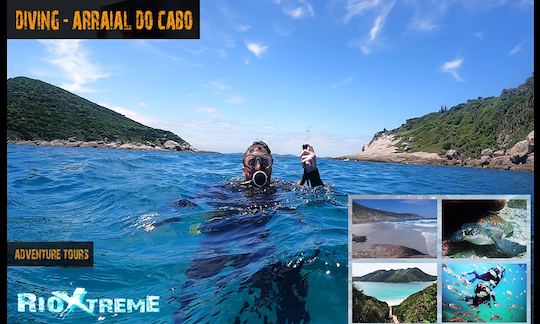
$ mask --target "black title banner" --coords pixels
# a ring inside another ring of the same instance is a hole
[[[50,266],[73,267],[93,267],[93,242],[8,242],[7,257],[7,262],[8,266]]]
[[[126,0],[122,1],[114,0],[8,0],[7,7],[7,38],[18,39],[87,39],[106,38],[117,39],[121,38],[170,39],[200,39],[200,0]]]

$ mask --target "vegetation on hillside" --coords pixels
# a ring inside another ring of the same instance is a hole
[[[356,323],[382,323],[386,322],[389,314],[389,307],[387,303],[380,301],[373,297],[365,295],[362,290],[357,289],[353,284],[352,309],[352,321]]]
[[[408,297],[400,305],[393,307],[393,314],[397,316],[400,322],[409,323],[421,323],[425,322],[434,323],[437,321],[437,288],[436,284],[434,284]]]
[[[7,80],[7,140],[47,140],[75,138],[82,141],[118,141],[134,143],[144,143],[149,142],[159,146],[169,139],[181,144],[187,144],[184,140],[171,132],[145,126],[109,109],[105,108],[60,88],[44,82],[24,77],[16,77]]]
[[[534,75],[525,81],[525,83],[513,89],[504,89],[498,97],[477,98],[457,105],[448,110],[444,105],[438,112],[431,113],[422,117],[409,119],[400,127],[389,132],[402,138],[397,148],[402,151],[406,148],[410,152],[421,151],[442,154],[447,150],[454,149],[464,156],[478,158],[483,149],[490,148],[494,150],[511,148],[515,143],[524,139],[534,128]]]

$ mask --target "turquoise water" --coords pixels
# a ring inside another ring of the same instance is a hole
[[[263,193],[246,190],[234,185],[240,180],[241,154],[196,154],[181,152],[155,152],[7,145],[8,241],[94,241],[94,268],[49,268],[9,267],[7,280],[8,294],[7,306],[9,322],[94,322],[104,320],[108,322],[233,322],[236,318],[250,322],[295,320],[301,317],[313,323],[347,323],[347,194],[531,194],[533,190],[533,173],[449,167],[352,162],[319,158],[318,165],[326,187],[318,190],[298,189],[293,185],[302,175],[297,156],[275,156],[273,191]],[[63,290],[71,294],[76,287],[85,287],[88,298],[142,298],[147,295],[159,295],[159,313],[103,314],[94,317],[76,309],[62,321],[50,313],[18,313],[16,293],[29,292],[48,297],[53,290]]]
[[[400,283],[371,282],[362,281],[354,281],[354,285],[359,289],[363,290],[364,294],[374,297],[381,301],[387,302],[391,306],[398,304],[409,296],[433,284],[433,282],[422,282]]]
[[[482,321],[507,322],[525,322],[527,311],[527,268],[525,264],[507,264],[485,263],[479,263],[475,264],[446,264],[446,270],[443,271],[442,281],[444,286],[442,290],[443,314],[443,321],[459,321],[472,320],[477,322]],[[467,296],[476,296],[475,289],[479,283],[490,283],[489,280],[476,279],[469,285],[462,280],[458,280],[456,276],[462,276],[470,281],[474,278],[474,274],[469,274],[475,270],[480,276],[498,265],[505,270],[499,282],[495,284],[491,283],[490,288],[494,298],[488,301],[471,305],[466,302]]]

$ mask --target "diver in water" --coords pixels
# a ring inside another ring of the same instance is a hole
[[[468,274],[474,274],[474,277],[469,281],[472,283],[477,279],[483,280],[484,281],[489,282],[492,289],[496,287],[502,278],[505,270],[501,265],[497,265],[496,267],[488,269],[485,273],[479,274],[474,270],[474,271],[467,273]]]
[[[477,307],[481,304],[486,303],[491,309],[491,300],[496,301],[494,294],[487,283],[483,282],[479,282],[476,286],[474,292],[476,296],[465,296],[464,299],[468,304]]]
[[[276,197],[276,189],[287,190],[286,186],[273,186],[270,181],[272,173],[273,160],[270,149],[267,144],[261,141],[256,141],[244,152],[242,170],[244,181],[229,186],[210,188],[203,193],[217,210],[209,212],[210,219],[200,226],[200,231],[205,234],[200,248],[185,272],[186,279],[181,289],[182,293],[176,298],[180,304],[174,318],[176,323],[191,322],[203,319],[208,320],[208,313],[201,318],[193,309],[193,305],[200,303],[197,286],[204,286],[211,281],[216,293],[226,290],[230,283],[236,279],[241,283],[234,293],[248,292],[252,296],[251,303],[245,301],[235,317],[235,322],[243,322],[246,316],[257,316],[264,321],[270,320],[263,313],[271,309],[277,323],[306,323],[310,321],[310,313],[306,310],[307,286],[306,274],[301,275],[302,266],[316,258],[320,251],[316,250],[309,255],[303,255],[294,262],[266,261],[275,255],[276,250],[274,244],[268,240],[270,232],[266,225],[278,211],[288,212],[295,209],[284,205]],[[302,179],[295,184],[301,186],[305,184],[315,187],[323,185],[316,163],[316,156],[312,146],[306,143],[299,158],[304,170]],[[160,225],[181,220],[179,217],[164,222]],[[254,266],[260,266],[256,272],[249,269]],[[253,296],[254,287],[258,293]]]
[[[262,141],[257,141],[248,147],[243,157],[243,168],[242,170],[245,181],[243,184],[250,184],[261,188],[268,185],[270,182],[273,161],[270,149],[266,143]],[[304,170],[302,178],[298,183],[298,185],[303,185],[306,183],[313,187],[323,185],[316,163],[316,156],[313,147],[308,144],[303,144],[303,151],[300,157]]]

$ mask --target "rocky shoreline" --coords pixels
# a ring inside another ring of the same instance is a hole
[[[368,144],[364,146],[362,152],[336,158],[342,160],[349,160],[414,164],[423,164],[449,166],[458,166],[488,168],[525,171],[534,171],[534,130],[524,140],[517,143],[511,148],[507,150],[488,148],[483,149],[481,153],[481,157],[477,159],[463,156],[457,151],[453,149],[447,150],[443,157],[435,153],[421,152],[412,152],[400,151],[397,146],[401,139],[389,133],[384,133],[376,137]]]
[[[125,143],[119,140],[113,141],[82,141],[73,137],[66,140],[64,139],[57,139],[49,141],[43,140],[7,140],[8,144],[28,145],[41,146],[54,146],[90,148],[106,148],[113,149],[136,150],[174,151],[182,151],[202,153],[208,153],[208,151],[199,150],[186,143],[187,144],[180,144],[174,141],[170,140],[165,141],[161,146],[150,142],[142,143],[131,143],[129,142]]]

